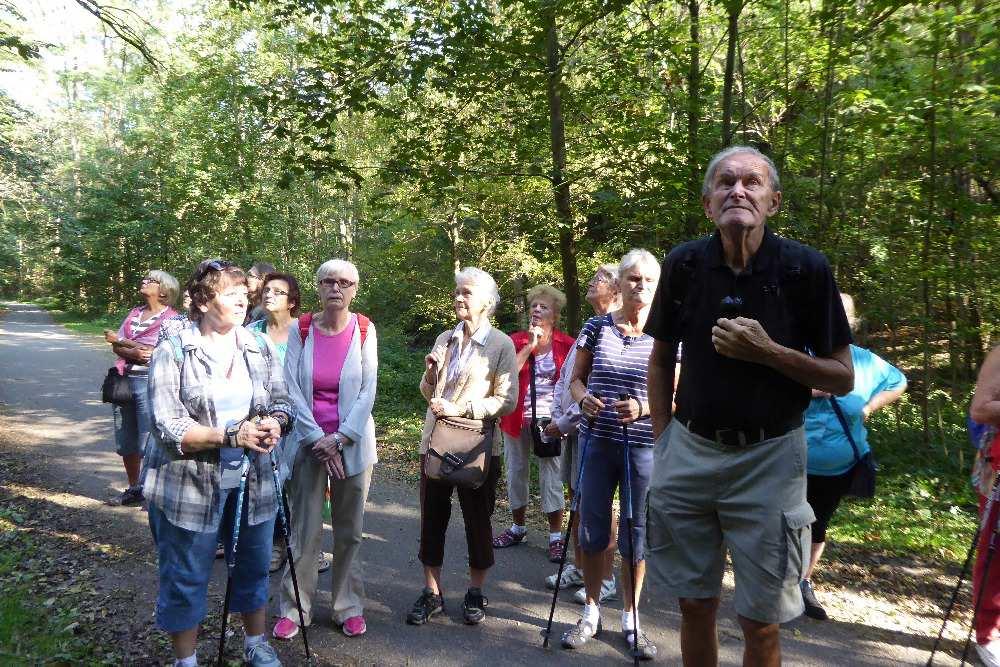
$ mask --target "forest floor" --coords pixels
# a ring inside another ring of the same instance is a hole
[[[7,664],[165,664],[170,652],[165,636],[155,628],[156,560],[144,513],[138,508],[115,507],[105,503],[124,482],[119,458],[114,455],[110,409],[100,403],[97,388],[112,358],[98,338],[68,332],[35,307],[8,303],[9,312],[0,327],[0,662]],[[528,545],[499,553],[487,590],[492,602],[487,623],[476,629],[461,625],[459,607],[465,557],[459,512],[452,518],[445,578],[453,586],[448,592],[449,614],[430,628],[412,628],[401,621],[420,588],[416,549],[417,497],[412,482],[412,464],[389,459],[377,472],[367,513],[364,551],[369,635],[348,640],[329,624],[329,594],[318,594],[317,623],[308,636],[321,664],[468,664],[472,659],[506,664],[533,662],[541,656],[539,635],[551,597],[539,584],[552,568],[543,558],[543,530],[534,530]],[[814,581],[832,620],[823,623],[801,618],[782,627],[786,664],[924,664],[959,571],[953,560],[901,555],[864,545],[832,543]],[[662,664],[679,663],[677,605],[652,587],[644,596],[645,626],[660,647]],[[209,598],[209,614],[198,650],[203,660],[214,659],[224,581],[221,561],[217,561]],[[728,577],[720,625],[721,663],[738,665],[742,644],[729,601],[732,580]],[[970,615],[967,586],[947,631],[940,664],[957,664]],[[555,648],[545,660],[558,663],[625,661],[617,636],[571,656]],[[579,608],[566,600],[556,614],[557,633],[574,621]],[[302,664],[300,642],[279,646],[286,665]],[[229,656],[237,656],[239,631],[229,641]],[[617,630],[617,613],[608,613],[607,628]],[[504,510],[499,510],[496,526],[503,525]]]

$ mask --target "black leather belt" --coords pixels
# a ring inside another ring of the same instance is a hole
[[[801,425],[802,421],[792,421],[770,426],[735,428],[699,420],[688,420],[683,422],[689,431],[702,437],[730,447],[747,447],[766,440],[782,436]]]

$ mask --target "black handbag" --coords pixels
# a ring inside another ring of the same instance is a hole
[[[877,466],[871,451],[866,452],[864,456],[860,456],[858,448],[850,431],[845,415],[835,398],[831,396],[829,400],[836,415],[852,447],[855,461],[850,471],[850,482],[847,495],[863,498],[872,498],[875,494]]]
[[[116,367],[110,367],[102,385],[102,402],[118,405],[131,405],[134,401],[128,377],[119,373]]]
[[[544,434],[544,429],[552,420],[547,417],[539,419],[536,415],[535,357],[533,353],[529,358],[530,370],[531,423],[532,447],[533,453],[540,458],[550,458],[562,455],[562,438],[550,438]]]

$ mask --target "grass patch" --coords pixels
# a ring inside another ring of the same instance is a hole
[[[0,662],[9,665],[70,664],[97,664],[101,662],[88,641],[77,635],[79,631],[78,604],[83,596],[83,592],[58,591],[54,583],[53,560],[45,547],[20,527],[25,518],[13,508],[0,508]]]

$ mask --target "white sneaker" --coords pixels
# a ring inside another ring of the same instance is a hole
[[[574,564],[567,564],[563,569],[560,588],[563,589],[571,587],[579,587],[584,585],[583,574]],[[555,590],[556,586],[556,580],[557,574],[546,577],[545,582],[546,587],[550,590]]]
[[[614,600],[617,598],[617,590],[614,578],[602,581],[598,604],[602,604],[607,601]],[[586,604],[586,588],[580,588],[574,595],[574,600],[579,604]]]
[[[1000,640],[994,640],[984,645],[977,643],[974,644],[980,659],[986,667],[1000,667]]]

